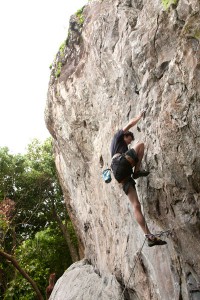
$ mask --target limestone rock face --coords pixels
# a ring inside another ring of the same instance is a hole
[[[84,248],[85,260],[74,265],[60,278],[54,289],[51,299],[58,300],[80,299],[87,300],[103,299],[172,300],[200,299],[200,116],[200,0],[178,0],[165,11],[160,0],[105,0],[90,2],[83,10],[82,16],[71,17],[69,34],[65,47],[59,50],[53,66],[49,86],[46,113],[46,124],[54,139],[56,163],[68,210]],[[133,130],[137,140],[143,141],[146,145],[143,166],[150,171],[149,177],[137,179],[137,190],[144,214],[151,231],[156,232],[170,229],[172,234],[167,240],[167,246],[149,248],[144,244],[139,260],[138,252],[144,243],[143,233],[134,218],[133,211],[128,199],[114,179],[110,184],[105,184],[101,176],[102,170],[110,165],[110,144],[114,133],[145,107],[146,115]]]
[[[70,299],[99,299],[106,300],[119,299],[120,289],[121,291],[120,285],[117,281],[114,275],[104,276],[105,277],[100,277],[96,270],[85,260],[75,263],[64,273],[64,274],[58,281],[51,295],[51,299],[57,299],[61,300]]]

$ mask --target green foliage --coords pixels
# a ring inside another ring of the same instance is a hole
[[[67,46],[71,37],[71,31],[69,29],[68,33],[67,38],[65,42],[65,43]]]
[[[7,227],[8,229],[8,224],[3,215],[0,213],[0,231],[6,231]]]
[[[61,276],[63,272],[72,262],[70,257],[69,250],[63,235],[60,229],[58,219],[64,224],[67,224],[67,230],[72,238],[73,243],[77,248],[77,242],[75,233],[66,211],[62,191],[57,176],[54,158],[51,137],[41,144],[37,139],[33,140],[28,149],[26,155],[12,155],[6,147],[0,149],[0,227],[1,248],[6,252],[15,255],[22,268],[24,268],[38,285],[42,289],[47,286],[47,278],[51,272],[55,272],[57,277]],[[7,299],[35,299],[34,293],[30,284],[17,273],[12,266],[0,257],[1,270],[4,275],[4,285],[0,286],[0,300],[2,295],[7,290],[6,295]],[[4,213],[2,208],[3,200],[7,196],[14,201],[14,213],[7,209],[9,213],[9,219]],[[29,294],[29,298],[23,298],[23,295]],[[20,295],[16,294],[16,290],[19,291]],[[9,288],[7,291],[8,282]]]
[[[45,290],[48,285],[48,281],[50,273],[56,273],[56,278],[59,278],[72,262],[70,257],[69,252],[65,243],[62,236],[56,228],[47,228],[45,231],[41,231],[36,234],[34,239],[23,242],[21,246],[20,245],[16,251],[16,259],[20,262],[20,266],[26,270],[31,277],[37,284],[40,290],[45,297]],[[15,277],[10,283],[5,295],[4,300],[16,299],[33,300],[35,299],[35,294],[30,285],[21,275],[20,273],[16,273]]]
[[[60,75],[62,67],[62,63],[59,61],[57,64],[56,68],[55,73],[56,78],[58,78]]]
[[[28,151],[23,157],[23,164],[18,175],[13,177],[15,184],[15,190],[11,197],[16,203],[16,213],[14,221],[18,238],[21,239],[21,235],[23,231],[23,238],[29,238],[35,234],[38,231],[48,226],[50,220],[52,220],[52,213],[51,209],[53,200],[60,214],[64,217],[63,211],[64,209],[64,204],[62,192],[58,180],[52,150],[51,139],[47,139],[43,145],[38,140],[34,140],[28,147]]]
[[[198,15],[194,15],[189,17],[182,31],[182,36],[184,36],[188,38],[193,38],[199,40],[200,40],[200,25],[198,17]]]
[[[75,15],[77,16],[78,21],[79,25],[83,25],[84,21],[83,11],[84,7],[83,7],[77,11]]]
[[[24,160],[23,156],[19,154],[15,155],[13,155],[9,153],[9,149],[6,147],[2,147],[4,148],[0,148],[0,198],[1,200],[8,196],[6,195],[11,196],[15,194],[15,189],[20,176],[19,174],[23,171],[24,165]]]
[[[41,175],[41,173],[45,174],[49,176],[53,176],[55,180],[56,172],[53,151],[52,146],[52,142],[51,138],[49,138],[43,143],[40,142],[36,139],[34,139],[31,144],[28,145],[28,150],[26,156],[25,154],[26,164],[26,168],[33,171],[34,170],[40,173]]]
[[[63,221],[65,218],[65,209],[62,191],[61,190],[57,176],[55,164],[53,155],[51,139],[47,139],[42,145],[36,138],[28,147],[28,151],[24,156],[20,155],[11,155],[6,148],[0,149],[0,196],[2,200],[7,194],[11,199],[15,201],[16,207],[16,212],[14,217],[10,223],[10,227],[14,226],[16,230],[17,240],[19,243],[24,239],[29,238],[34,236],[36,232],[41,230],[55,222],[52,218],[52,204],[55,206],[58,213]],[[7,237],[7,244],[11,238],[8,234],[12,234],[8,232]]]
[[[72,222],[67,222],[67,229],[70,235],[71,239],[72,242],[75,247],[76,247],[78,253],[78,241],[76,233],[73,226]]]
[[[64,56],[64,52],[66,44],[66,42],[63,42],[60,47],[59,50],[61,58],[62,57]]]
[[[63,60],[65,52],[65,48],[67,44],[68,45],[70,38],[71,33],[69,29],[67,38],[65,42],[63,42],[59,48],[58,54],[54,60],[53,64],[50,65],[50,69],[53,69],[52,75],[56,77],[54,78],[59,78],[61,73],[62,67],[64,63]],[[75,13],[76,17],[76,21],[78,25],[79,28],[80,30],[84,22],[84,17],[83,13],[84,7],[83,7],[80,9]]]
[[[59,48],[59,61],[55,64],[55,76],[57,79],[60,75],[62,67],[62,62],[60,60],[62,60],[63,56],[64,58],[65,48],[68,42],[67,40],[63,42]],[[52,66],[51,67],[52,69]]]
[[[200,29],[198,30],[196,30],[194,34],[194,38],[198,40],[200,40]]]
[[[166,10],[171,6],[169,5],[175,4],[176,5],[178,1],[179,0],[162,0],[162,3],[165,10]]]

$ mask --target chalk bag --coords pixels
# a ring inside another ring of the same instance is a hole
[[[106,169],[102,172],[102,176],[105,183],[110,183],[112,179],[111,174],[111,169]]]

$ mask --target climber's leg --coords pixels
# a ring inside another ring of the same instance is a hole
[[[138,158],[138,162],[136,163],[134,172],[136,173],[137,172],[140,170],[141,162],[143,158],[144,154],[144,143],[138,143],[132,148],[134,149],[136,153]]]
[[[138,223],[142,229],[145,234],[151,234],[149,230],[143,215],[141,210],[141,206],[139,201],[138,198],[137,193],[133,186],[130,186],[129,189],[128,194],[129,200],[130,200],[132,205],[135,218]]]
[[[138,160],[135,165],[133,177],[135,179],[139,178],[137,177],[145,176],[149,175],[149,172],[144,170],[141,171],[140,169],[141,165],[141,162],[143,158],[144,154],[144,143],[137,143],[133,148],[135,151],[137,155]]]
[[[150,230],[149,230],[144,217],[141,211],[141,207],[140,203],[138,199],[137,193],[133,186],[130,186],[128,192],[128,196],[131,202],[133,209],[135,218],[138,223],[142,229],[146,236],[148,245],[150,247],[158,245],[164,245],[168,244],[164,241],[156,237],[152,234],[150,232]]]

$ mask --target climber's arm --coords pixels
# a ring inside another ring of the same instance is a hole
[[[143,110],[138,116],[133,118],[123,129],[124,132],[126,132],[132,127],[136,125],[140,119],[144,116],[145,112],[145,110]]]

